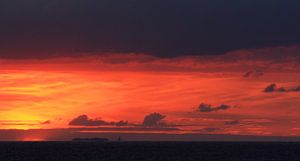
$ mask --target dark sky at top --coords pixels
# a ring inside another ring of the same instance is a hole
[[[46,57],[64,53],[73,54],[79,52],[101,52],[105,51],[146,53],[162,57],[186,55],[220,54],[232,50],[247,48],[256,48],[300,44],[300,1],[296,0],[0,0],[0,56],[16,58],[33,57]]]

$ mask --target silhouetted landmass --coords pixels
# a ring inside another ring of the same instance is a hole
[[[76,141],[87,142],[105,142],[110,140],[106,138],[75,138],[73,139],[72,140],[72,141]]]

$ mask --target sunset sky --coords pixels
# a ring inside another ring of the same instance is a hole
[[[225,137],[247,136],[246,140],[255,136],[272,137],[277,136],[289,138],[300,136],[300,32],[298,32],[300,25],[300,2],[288,1],[235,1],[207,0],[165,1],[103,0],[99,1],[43,0],[20,1],[16,0],[2,0],[0,6],[0,140],[40,141],[45,140],[68,140],[74,137],[106,137],[114,139],[119,136],[134,140],[200,140],[203,133],[207,136],[218,136],[220,141]]]

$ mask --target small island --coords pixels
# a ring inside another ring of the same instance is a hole
[[[106,138],[75,138],[73,139],[72,140],[72,141],[79,142],[106,142],[110,140]]]

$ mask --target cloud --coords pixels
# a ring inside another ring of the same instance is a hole
[[[149,114],[144,117],[143,124],[145,126],[165,126],[166,124],[163,120],[166,116],[163,115],[159,113],[154,112],[154,113]]]
[[[267,86],[264,90],[264,92],[269,93],[270,92],[274,92],[276,89],[276,84],[271,84]]]
[[[40,123],[43,124],[51,124],[51,120],[47,120],[43,122]]]
[[[201,129],[198,131],[203,132],[214,132],[222,130],[223,129],[212,127],[209,127]]]
[[[143,132],[150,131],[180,131],[180,129],[175,127],[152,127],[140,126],[136,126],[118,127],[112,127],[103,126],[99,127],[93,127],[87,128],[89,127],[71,128],[67,128],[74,131],[95,131],[93,132],[100,131],[118,131],[122,132],[127,131],[145,131]]]
[[[259,70],[254,70],[246,72],[243,76],[245,78],[256,78],[261,77],[265,74],[261,71]]]
[[[104,126],[108,125],[119,126],[125,126],[129,125],[128,121],[120,120],[122,121],[114,122],[110,122],[99,119],[88,119],[90,118],[86,115],[80,115],[69,122],[69,125],[76,126]]]
[[[226,2],[219,0],[206,0],[202,1],[192,0],[160,1],[162,0],[145,1],[119,0],[115,1],[107,0],[91,1],[81,0],[53,0],[49,1],[31,0],[26,4],[22,1],[1,0],[1,17],[2,22],[0,28],[1,33],[0,42],[0,56],[17,58],[32,57],[51,57],[60,52],[60,55],[71,56],[75,55],[74,51],[111,51],[148,53],[159,56],[181,56],[189,54],[199,55],[203,54],[218,54],[237,49],[258,48],[262,46],[270,46],[287,45],[299,43],[300,35],[298,31],[299,25],[298,19],[300,3],[298,1],[286,0],[269,1],[254,0],[250,2],[231,0]],[[274,16],[280,10],[280,16]],[[22,25],[22,31],[17,27]],[[71,30],[65,26],[72,26]],[[127,35],[132,32],[134,36]],[[25,17],[27,21],[23,22]]]
[[[223,124],[228,125],[237,125],[241,123],[237,120],[233,120],[231,121],[227,121]]]
[[[213,107],[213,106],[209,104],[201,103],[198,107],[198,111],[201,112],[210,112],[222,110],[226,110],[230,108],[231,108],[231,106],[224,104],[222,104],[218,106]]]
[[[300,86],[296,87],[288,88],[288,89],[284,87],[281,87],[277,88],[277,85],[274,83],[269,85],[264,89],[265,94],[266,93],[279,92],[300,92]]]
[[[290,90],[290,91],[299,92],[300,92],[300,86],[297,87]]]
[[[189,56],[187,55],[178,57],[166,58],[162,58],[156,57],[147,53],[130,53],[106,52],[87,53],[82,53],[77,57],[70,57],[64,58],[65,55],[57,54],[57,57],[51,57],[47,59],[34,59],[18,60],[18,63],[13,59],[1,59],[1,66],[3,68],[14,69],[24,65],[31,69],[53,69],[53,67],[63,70],[90,70],[131,71],[194,71],[207,73],[214,72],[244,72],[249,69],[255,69],[241,75],[242,78],[253,78],[262,76],[262,71],[267,72],[281,71],[298,72],[300,71],[300,45],[298,46],[268,48],[241,50],[234,51],[214,56]],[[276,53],[285,53],[283,56]],[[43,68],[39,65],[44,63]],[[24,95],[20,98],[23,99]],[[86,62],[83,65],[82,62]]]
[[[128,121],[124,121],[122,120],[120,121],[115,123],[116,126],[127,126],[128,125]]]
[[[98,126],[109,125],[113,125],[113,123],[111,122],[107,122],[102,120],[96,119],[89,119],[87,115],[80,115],[69,122],[69,125],[82,126]]]
[[[81,115],[75,118],[69,122],[69,125],[74,126],[104,126],[108,125],[115,126],[130,126],[128,125],[137,126],[142,126],[153,127],[157,128],[158,127],[167,126],[167,122],[166,124],[163,120],[166,116],[163,115],[159,113],[154,112],[145,116],[142,124],[140,125],[133,124],[129,124],[128,121],[120,120],[122,121],[114,122],[110,122],[99,119],[91,119],[86,115]]]

